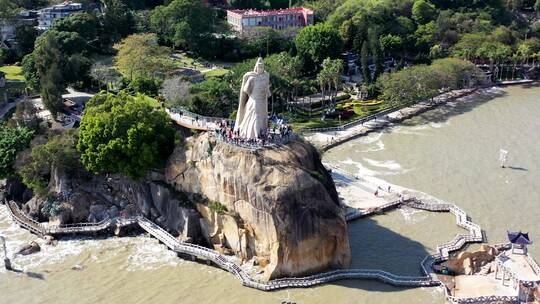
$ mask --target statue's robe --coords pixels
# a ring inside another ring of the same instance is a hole
[[[239,105],[237,113],[234,131],[239,131],[239,137],[250,139],[255,138],[260,138],[265,134],[267,134],[268,122],[268,98],[270,94],[269,87],[269,74],[265,72],[259,74],[255,72],[249,72],[244,75],[241,88],[239,100]]]

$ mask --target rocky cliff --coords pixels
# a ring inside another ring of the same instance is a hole
[[[346,224],[333,181],[321,163],[318,152],[309,144],[299,140],[282,147],[252,151],[216,141],[206,133],[188,140],[187,144],[177,148],[169,160],[165,173],[166,181],[180,191],[190,195],[201,215],[201,229],[207,240],[217,249],[232,251],[244,261],[252,260],[264,268],[263,278],[269,279],[285,276],[300,276],[331,268],[344,268],[350,265],[350,251]]]
[[[89,222],[95,222],[120,216],[142,215],[158,224],[175,236],[184,241],[197,243],[205,241],[200,231],[199,220],[200,216],[194,205],[190,205],[188,200],[170,186],[164,182],[163,174],[151,172],[143,179],[135,181],[118,174],[103,176],[87,176],[83,178],[69,178],[64,174],[55,170],[50,179],[47,196],[33,195],[18,179],[9,179],[0,183],[0,201],[4,199],[16,201],[23,211],[35,219],[53,224],[63,224]]]

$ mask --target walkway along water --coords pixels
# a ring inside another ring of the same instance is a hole
[[[398,206],[403,204],[417,209],[439,212],[451,212],[456,215],[456,223],[469,231],[469,235],[458,235],[450,242],[437,246],[437,253],[427,257],[422,261],[421,266],[424,276],[403,276],[376,269],[352,269],[336,270],[299,278],[285,278],[263,282],[255,279],[249,274],[244,271],[229,258],[212,249],[193,244],[182,242],[157,225],[142,216],[111,219],[97,223],[91,223],[55,226],[44,225],[34,220],[21,211],[15,202],[11,201],[5,203],[13,220],[22,227],[39,236],[50,235],[60,235],[102,232],[114,227],[123,227],[136,224],[175,252],[209,260],[219,267],[235,275],[240,281],[245,286],[265,291],[287,288],[303,288],[328,283],[339,280],[352,279],[374,279],[394,286],[417,287],[442,285],[431,268],[434,264],[448,259],[450,252],[461,249],[467,243],[483,241],[481,230],[479,226],[469,221],[464,211],[452,204],[437,204],[425,203],[415,199],[397,201],[383,207],[385,209]]]

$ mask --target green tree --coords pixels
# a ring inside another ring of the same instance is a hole
[[[7,51],[4,49],[0,48],[0,65],[3,65],[7,57]]]
[[[436,15],[437,12],[435,6],[428,1],[424,0],[416,0],[413,5],[412,10],[412,16],[414,20],[415,20],[417,24],[425,24],[428,22],[433,20]]]
[[[415,46],[418,51],[428,50],[433,42],[435,35],[435,22],[432,21],[422,25],[419,25],[413,36],[415,40]]]
[[[298,34],[295,40],[295,43],[298,54],[304,63],[304,68],[308,71],[318,70],[325,58],[338,58],[342,51],[342,42],[338,30],[326,24],[318,24],[313,26],[308,26],[302,29]]]
[[[267,8],[266,5],[266,1],[260,0],[230,0],[228,2],[231,7],[239,9],[263,9]]]
[[[51,38],[55,40],[57,44],[60,51],[67,56],[73,55],[74,54],[83,53],[88,51],[88,43],[79,33],[75,32],[58,31],[54,30],[50,30],[45,33],[39,36],[36,40],[35,45],[37,49],[45,42],[43,41]]]
[[[508,9],[509,10],[514,13],[518,12],[522,7],[523,5],[523,0],[506,0],[506,5]]]
[[[504,26],[499,26],[493,31],[491,35],[490,35],[492,39],[496,41],[510,46],[514,44],[516,40],[515,36],[514,38],[514,33],[508,28]]]
[[[364,42],[361,49],[360,60],[363,78],[364,82],[371,82],[371,72],[369,66],[369,47],[367,42]]]
[[[0,0],[0,7],[2,8],[0,11],[0,20],[10,20],[16,17],[17,17],[18,14],[20,10],[20,8],[17,4],[12,1],[8,0]]]
[[[130,79],[134,79],[143,77],[150,78],[154,78],[163,73],[172,66],[172,62],[169,58],[170,52],[169,48],[158,45],[156,34],[135,34],[125,38],[119,43],[114,46],[118,50],[115,60],[115,65],[120,72],[126,77]]]
[[[99,21],[97,17],[89,13],[85,12],[80,12],[82,13],[77,13],[64,18],[59,19],[55,21],[51,29],[60,32],[72,32],[76,33],[83,39],[88,43],[90,43],[96,39],[97,37],[99,26]]]
[[[458,43],[454,45],[451,49],[451,54],[456,57],[462,58],[467,60],[471,60],[475,59],[477,54],[477,50],[486,40],[486,36],[482,34],[472,33],[470,34],[466,34],[462,36]]]
[[[102,48],[106,49],[123,38],[134,32],[135,28],[135,19],[133,13],[125,3],[121,0],[103,0],[104,5],[103,14],[101,18],[102,27],[99,33],[100,39],[102,43]]]
[[[407,104],[424,100],[434,97],[443,86],[440,72],[430,66],[418,65],[393,73],[388,73],[379,78],[377,84],[381,89],[382,93],[381,97],[387,102],[393,105]]]
[[[40,84],[39,74],[36,65],[36,60],[35,53],[31,53],[24,56],[22,62],[22,69],[26,82],[26,86],[30,88],[35,90],[39,90]]]
[[[162,167],[165,161],[172,151],[175,144],[175,132],[172,127],[170,119],[165,111],[157,107],[156,102],[143,95],[132,96],[123,91],[116,95],[108,93],[100,93],[93,97],[88,104],[81,123],[77,148],[81,155],[81,161],[87,170],[96,174],[113,173],[121,173],[134,178],[141,178],[148,169]]]
[[[78,173],[84,173],[84,170],[79,160],[79,154],[76,149],[77,137],[77,130],[66,130],[58,134],[52,135],[45,144],[33,146],[29,156],[18,159],[17,164],[17,173],[22,177],[23,183],[36,193],[41,195],[45,195],[50,176],[54,173],[56,175],[65,174],[71,178],[77,176]]]
[[[174,0],[165,6],[159,6],[154,9],[150,17],[150,25],[153,31],[157,33],[162,41],[165,41],[177,47],[184,47],[188,49],[194,49],[200,39],[204,38],[204,34],[210,33],[212,25],[212,9],[208,8],[199,0]]]
[[[25,128],[10,128],[0,124],[0,178],[5,178],[12,174],[13,174],[13,165],[17,156],[17,154],[27,148],[34,134],[32,130]]]
[[[152,78],[138,77],[140,78],[136,78],[129,83],[128,89],[136,93],[139,93],[155,97],[156,96],[157,96],[161,85],[160,81],[156,80]]]
[[[32,52],[34,48],[34,44],[36,39],[38,35],[38,32],[34,25],[21,25],[16,28],[16,39],[20,56],[28,54]]]
[[[341,76],[343,69],[344,62],[340,59],[334,59],[326,58],[322,64],[322,68],[317,78],[320,83],[326,83],[326,85],[329,89],[331,96],[330,96],[333,102],[337,96],[337,92],[341,83]]]
[[[63,106],[62,95],[66,87],[62,73],[61,67],[64,63],[62,57],[57,41],[53,35],[45,35],[39,47],[35,52],[35,63],[40,82],[40,91],[43,103],[55,118]]]
[[[370,49],[372,56],[372,60],[375,66],[375,70],[373,74],[373,82],[377,79],[380,74],[382,74],[384,69],[383,64],[384,60],[383,55],[380,44],[379,30],[375,28],[370,28],[368,31],[368,40]]]
[[[403,48],[404,41],[403,40],[400,36],[388,34],[389,35],[381,36],[380,39],[380,45],[382,50],[385,55],[396,55],[400,54]]]
[[[449,89],[461,89],[469,86],[473,84],[474,75],[479,73],[479,72],[475,65],[469,61],[463,60],[456,58],[446,58],[444,59],[440,59],[433,61],[431,68],[438,72],[441,87]]]

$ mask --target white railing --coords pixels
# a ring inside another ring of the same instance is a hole
[[[106,229],[114,223],[118,225],[137,223],[143,229],[162,242],[173,251],[207,259],[213,262],[221,268],[232,273],[241,281],[242,285],[261,290],[268,291],[282,288],[301,287],[308,287],[345,279],[375,279],[396,286],[432,286],[441,284],[433,273],[432,266],[436,263],[447,260],[450,252],[461,249],[465,244],[483,240],[476,235],[458,235],[450,242],[437,246],[437,253],[424,258],[420,265],[425,276],[400,276],[382,270],[372,269],[358,269],[336,270],[302,278],[287,278],[262,282],[254,279],[228,258],[211,249],[197,245],[182,242],[175,238],[162,228],[145,218],[141,217],[104,221],[93,224],[78,224],[50,227],[46,228],[20,211],[14,202],[8,202],[8,208],[14,219],[27,229],[40,234],[51,233],[74,233],[82,231],[93,231]],[[455,214],[457,223],[474,231],[479,226],[468,221],[467,216],[463,210],[453,204],[437,204],[425,203],[414,199],[410,201],[404,201],[398,200],[386,203],[372,212],[378,212],[401,204],[405,204],[411,207],[431,211],[449,211]]]

